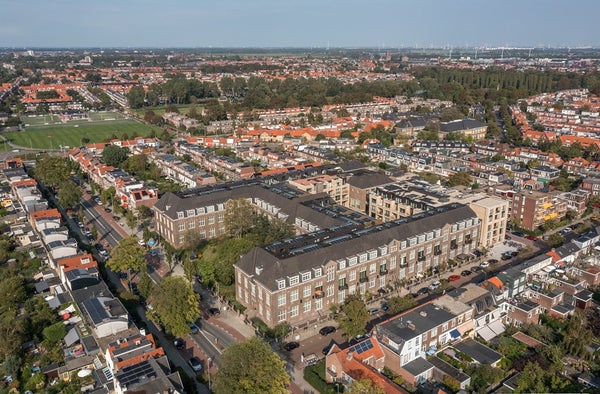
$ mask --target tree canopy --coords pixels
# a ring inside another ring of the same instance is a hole
[[[288,387],[290,380],[285,368],[285,362],[281,360],[277,354],[273,352],[269,346],[259,338],[255,337],[241,343],[232,344],[223,353],[221,357],[221,365],[215,379],[213,389],[216,394],[233,394],[240,393],[255,394],[269,393],[273,394],[290,392]]]
[[[342,331],[350,338],[354,337],[361,334],[364,334],[368,320],[368,312],[365,303],[358,294],[353,294],[348,296],[340,307],[340,311],[336,314],[335,319],[339,324]]]
[[[240,238],[251,230],[255,223],[256,213],[250,202],[244,198],[240,198],[226,201],[224,218],[226,229],[230,236]]]
[[[202,316],[199,306],[199,300],[190,283],[187,279],[177,276],[170,276],[165,278],[157,285],[152,287],[149,298],[149,302],[153,307],[152,313],[163,323],[167,331],[177,336],[182,336],[187,335],[190,331],[190,323],[195,321]]]
[[[102,156],[103,162],[107,165],[116,167],[120,167],[123,162],[128,159],[129,149],[125,147],[120,147],[116,145],[107,145],[102,152]]]
[[[68,180],[61,182],[59,186],[59,190],[57,195],[60,205],[64,208],[74,208],[81,200],[82,194],[81,190],[72,180],[68,179]]]
[[[73,164],[66,158],[58,156],[51,156],[45,155],[36,160],[35,175],[45,186],[54,187],[58,186],[60,184],[69,180],[70,173],[74,168]]]
[[[132,270],[145,272],[147,268],[146,262],[144,258],[144,251],[138,244],[138,239],[134,236],[129,236],[129,237],[122,239],[112,250],[110,254],[111,259],[107,260],[106,265],[114,272],[126,271],[129,276],[129,271]]]

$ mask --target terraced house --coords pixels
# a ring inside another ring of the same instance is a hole
[[[476,249],[481,231],[481,223],[474,211],[465,205],[451,204],[407,218],[365,228],[358,228],[351,224],[340,225],[253,249],[235,264],[236,299],[245,306],[249,315],[258,317],[271,327],[284,321],[295,327],[307,327],[328,318],[330,306],[342,303],[348,295],[355,293],[370,294],[395,286],[404,281],[424,274],[427,269],[444,264],[450,259],[460,258]]]

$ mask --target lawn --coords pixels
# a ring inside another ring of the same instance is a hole
[[[28,147],[44,149],[57,149],[61,146],[72,147],[81,145],[81,139],[85,137],[92,142],[101,142],[110,138],[113,134],[120,138],[125,132],[129,138],[136,136],[148,136],[153,129],[159,136],[162,131],[160,128],[143,124],[132,120],[115,120],[113,121],[100,121],[96,122],[84,121],[75,121],[57,125],[56,124],[35,126],[26,127],[26,131],[5,133],[3,135],[15,144],[24,147]]]
[[[167,106],[160,106],[156,107],[145,107],[132,110],[139,116],[143,117],[147,111],[152,110],[156,115],[162,116],[165,112]],[[178,109],[182,115],[186,115],[188,112],[191,104],[178,104],[180,105],[175,105]],[[200,114],[202,110],[202,105],[197,105],[197,110]]]

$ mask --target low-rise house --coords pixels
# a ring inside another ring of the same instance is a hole
[[[505,270],[498,273],[496,277],[502,282],[503,287],[505,294],[505,298],[512,298],[520,294],[525,291],[526,287],[526,274],[514,268],[509,268]]]
[[[108,344],[105,354],[108,368],[109,366],[114,373],[128,366],[137,364],[140,360],[144,360],[150,358],[158,358],[165,355],[164,351],[161,347],[157,347],[156,342],[152,334],[146,334],[144,330],[140,330],[140,332],[128,337],[119,339],[115,342]]]
[[[46,246],[49,251],[51,258],[55,260],[60,259],[67,257],[76,255],[78,252],[78,245],[76,240],[71,238],[72,239],[54,241],[47,243]]]
[[[58,229],[61,224],[61,216],[60,212],[56,209],[47,210],[34,212],[31,215],[32,226],[33,225],[39,233],[45,229]]]
[[[448,378],[457,383],[461,390],[464,390],[471,385],[471,377],[435,355],[434,357],[431,357],[426,360],[434,366],[433,375],[433,379],[439,382],[443,382]]]
[[[114,375],[114,385],[116,394],[131,393],[164,393],[183,394],[183,386],[179,372],[171,372],[167,356],[158,358],[149,358],[138,363],[123,368]]]
[[[514,300],[509,303],[507,310],[507,315],[505,318],[506,322],[520,328],[524,324],[538,324],[540,315],[542,314],[540,305],[530,300],[521,301],[517,300]]]
[[[118,299],[113,297],[108,288],[104,282],[100,282],[99,284],[72,291],[72,296],[94,332],[95,336],[99,338],[117,334],[128,329],[129,321],[127,311]]]

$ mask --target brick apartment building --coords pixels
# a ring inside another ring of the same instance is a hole
[[[262,247],[256,247],[235,264],[236,300],[247,307],[247,313],[258,317],[271,327],[285,321],[295,327],[306,327],[328,317],[330,306],[342,303],[347,295],[357,293],[374,293],[423,274],[428,269],[475,250],[481,229],[481,222],[469,207],[458,204],[452,204],[416,216],[362,229],[347,225],[338,226]]]

